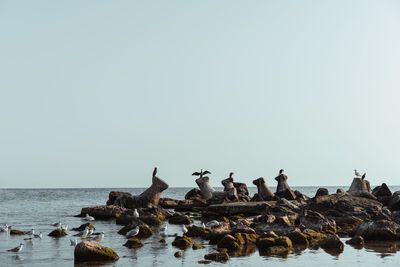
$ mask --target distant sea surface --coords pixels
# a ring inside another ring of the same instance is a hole
[[[70,246],[70,240],[75,232],[69,231],[68,236],[57,239],[47,236],[54,228],[51,224],[61,221],[69,225],[69,229],[80,226],[83,222],[81,218],[72,217],[80,212],[82,207],[101,205],[106,203],[110,191],[118,191],[129,192],[135,195],[143,192],[144,188],[85,188],[81,189],[0,189],[0,225],[7,223],[15,229],[27,231],[33,228],[36,233],[43,232],[43,239],[23,240],[29,236],[14,236],[7,233],[0,233],[0,266],[74,266],[74,247]],[[368,247],[358,250],[346,245],[343,253],[337,256],[333,256],[320,249],[307,249],[300,252],[292,252],[287,258],[260,256],[257,250],[251,255],[240,257],[232,257],[226,264],[220,263],[212,263],[211,266],[302,266],[375,266],[382,265],[393,266],[400,265],[399,244],[392,244],[388,247]],[[112,221],[95,221],[96,232],[104,231],[105,235],[102,245],[112,248],[119,254],[120,259],[116,262],[104,266],[199,266],[198,261],[203,260],[205,254],[215,251],[215,246],[208,245],[206,241],[199,239],[194,241],[205,245],[205,249],[196,250],[188,249],[183,251],[183,258],[175,258],[174,253],[179,250],[170,245],[174,238],[169,236],[166,244],[158,243],[160,239],[156,231],[152,237],[143,240],[144,246],[137,249],[129,249],[123,246],[126,241],[125,237],[116,233],[123,227]],[[163,192],[162,196],[177,199],[184,199],[184,195],[192,188],[170,188]],[[309,196],[314,196],[319,187],[292,187]],[[21,242],[25,244],[24,249],[17,255],[6,250],[17,246]],[[168,234],[181,233],[181,226],[168,225]],[[336,186],[334,187],[326,187],[330,193],[335,193],[337,188],[348,190],[348,186]],[[251,197],[256,191],[256,187],[248,187]],[[392,192],[400,190],[400,186],[390,186]]]

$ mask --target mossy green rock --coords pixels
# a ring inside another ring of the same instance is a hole
[[[293,231],[289,233],[286,236],[291,240],[292,244],[297,245],[309,246],[309,242],[306,235],[304,234],[299,231]]]
[[[346,245],[347,244],[357,247],[363,247],[364,245],[364,241],[363,237],[359,236],[356,236],[346,241]]]
[[[143,243],[140,241],[141,240],[135,237],[128,239],[128,241],[123,245],[129,248],[138,248],[143,246]]]
[[[117,253],[113,250],[107,247],[102,246],[88,241],[83,241],[76,246],[74,252],[74,258],[75,262],[102,261],[115,261],[119,259],[119,257]]]
[[[90,223],[86,223],[84,224],[83,224],[80,226],[76,228],[73,228],[70,230],[75,231],[83,231],[86,227],[90,227],[88,228],[91,229],[95,230],[95,227]]]
[[[194,242],[192,246],[192,248],[193,250],[202,249],[205,247],[199,244]]]
[[[178,251],[174,253],[174,256],[177,258],[181,258],[183,256],[181,252],[179,251]]]
[[[162,215],[158,215],[160,216],[141,216],[139,219],[143,222],[151,226],[154,226],[161,225],[163,221],[166,218]]]
[[[229,260],[229,254],[226,252],[217,252],[213,253],[207,254],[203,257],[207,260],[210,260],[220,262],[225,262]]]
[[[337,234],[335,234],[328,237],[321,242],[321,247],[325,249],[333,249],[342,250],[344,249],[344,245]]]
[[[173,216],[169,219],[169,223],[174,224],[186,224],[184,225],[192,224],[193,222],[193,220],[187,215],[179,215],[177,216]]]
[[[139,232],[137,236],[135,237],[142,238],[147,238],[153,235],[153,232],[151,228],[147,225],[142,225],[140,226],[139,227]]]
[[[234,251],[238,250],[241,246],[241,245],[238,239],[235,238],[231,235],[227,234],[220,240],[218,244],[218,248],[225,248],[229,250],[230,251]]]
[[[189,248],[193,243],[193,241],[190,237],[186,236],[181,236],[183,237],[177,236],[173,242],[172,243],[173,246],[183,249]]]
[[[10,234],[13,235],[24,235],[24,231],[16,230],[15,231],[14,229],[10,231]]]
[[[275,238],[271,237],[269,238],[260,238],[257,242],[257,246],[259,249],[260,250],[267,250],[268,248],[278,246],[290,249],[291,247],[292,249],[292,243],[290,239],[286,237],[281,237]]]
[[[62,229],[61,229],[58,228],[54,230],[48,234],[48,236],[55,237],[62,237],[66,235],[67,235],[66,231]]]
[[[258,234],[238,233],[237,232],[234,236],[239,242],[241,245],[245,245],[256,244],[257,240],[258,240],[259,236]]]
[[[187,227],[188,231],[185,235],[191,237],[199,237],[203,239],[209,239],[209,236],[211,232],[209,229],[203,229],[202,227],[196,226],[192,225],[194,226]]]

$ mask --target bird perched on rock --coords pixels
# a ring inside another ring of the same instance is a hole
[[[220,225],[220,224],[217,220],[213,220],[211,221],[206,223],[206,226],[212,228],[212,227],[216,227]]]
[[[185,234],[189,231],[188,230],[185,225],[182,225],[182,230],[183,234]]]
[[[127,231],[126,237],[133,237],[137,235],[138,235],[140,228],[139,230],[139,226],[136,226],[134,229],[128,232]]]
[[[201,224],[202,229],[205,229],[206,227],[206,226],[203,221]]]
[[[133,214],[134,218],[137,218],[135,219],[139,218],[139,214],[137,209],[135,207]]]
[[[68,229],[68,225],[61,225],[61,229],[65,231],[66,233]]]
[[[11,226],[8,226],[6,223],[5,225],[0,227],[0,232],[7,232],[10,228],[11,230]]]
[[[87,225],[84,230],[75,235],[76,236],[78,236],[82,238],[82,239],[86,238],[89,233],[89,228]]]
[[[19,253],[23,248],[24,244],[22,243],[20,243],[20,245],[14,248],[8,250],[8,252],[10,252]]]
[[[71,240],[73,239],[70,239],[70,245],[72,246],[76,246],[78,244],[78,240],[75,238],[76,239]]]
[[[36,238],[38,238],[42,239],[42,232],[38,233],[40,234],[34,234],[35,239]]]
[[[92,235],[94,231],[94,228],[90,228],[87,236],[88,236],[88,237]]]
[[[164,226],[160,228],[160,232],[159,232],[161,237],[163,238],[168,237],[167,228],[168,228],[166,224],[165,226]]]
[[[285,169],[280,169],[279,174],[279,175],[283,174],[284,170]]]
[[[355,176],[357,177],[361,177],[361,175],[355,168],[354,170]]]
[[[86,214],[85,218],[84,219],[84,220],[89,221],[94,221],[95,220],[94,217],[90,216],[88,215],[90,214]]]
[[[361,180],[364,180],[366,176],[366,173],[364,173],[361,178]]]
[[[55,227],[57,228],[60,228],[62,225],[61,221],[58,222],[51,225]]]
[[[206,170],[203,172],[202,168],[200,172],[195,172],[191,175],[194,176],[199,176],[201,178],[204,176],[202,175],[211,174],[211,172],[207,170]]]
[[[91,240],[92,241],[98,242],[99,243],[103,240],[104,236],[104,232],[101,232],[99,236],[97,237],[92,237]]]

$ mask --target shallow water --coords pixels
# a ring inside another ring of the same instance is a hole
[[[34,228],[36,233],[43,232],[43,240],[35,239],[31,241],[23,241],[28,236],[12,236],[7,233],[0,233],[0,266],[70,266],[74,264],[74,249],[70,244],[69,240],[74,232],[69,232],[68,236],[57,239],[46,236],[55,228],[50,225],[60,220],[69,225],[69,228],[77,227],[84,223],[80,218],[72,217],[80,213],[81,207],[103,205],[107,200],[110,191],[122,191],[140,194],[145,189],[137,188],[133,189],[129,188],[106,189],[0,189],[0,225],[7,223],[15,229],[26,231]],[[301,251],[293,251],[287,258],[277,257],[260,256],[257,250],[249,255],[241,257],[232,257],[226,264],[220,263],[212,263],[211,266],[232,266],[265,265],[274,266],[281,264],[288,266],[359,266],[396,265],[400,264],[399,244],[380,244],[376,246],[369,245],[359,251],[346,244],[343,254],[338,255],[332,255],[321,249],[316,250],[308,249]],[[172,255],[179,250],[171,246],[174,237],[169,237],[166,244],[159,243],[160,238],[157,234],[143,240],[145,245],[137,249],[129,249],[123,246],[126,241],[125,237],[116,233],[122,226],[116,225],[114,220],[109,221],[95,221],[96,232],[105,231],[105,237],[101,244],[112,248],[119,254],[120,258],[117,262],[104,265],[109,266],[199,266],[197,262],[203,258],[206,253],[215,251],[215,246],[211,246],[199,239],[194,240],[201,244],[205,245],[205,249],[197,250],[188,249],[183,252],[183,258],[176,258]],[[185,193],[192,188],[170,188],[163,193],[163,197],[169,197],[183,200]],[[318,188],[314,187],[292,187],[307,195],[313,196]],[[22,242],[26,245],[18,256],[6,250],[16,246]],[[168,234],[181,233],[180,226],[168,225]],[[333,194],[337,188],[347,188],[345,187],[327,187]],[[392,191],[400,190],[400,186],[391,186]],[[249,190],[252,196],[256,191],[252,186]]]

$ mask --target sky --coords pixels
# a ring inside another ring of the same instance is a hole
[[[230,0],[176,1],[105,1],[97,0],[75,1],[10,1],[0,0],[0,188],[85,187],[145,187],[150,185],[153,168],[158,167],[158,175],[172,187],[196,187],[192,173],[203,168],[211,171],[211,184],[216,187],[233,170],[235,180],[250,185],[253,179],[264,176],[269,186],[274,186],[279,169],[285,169],[289,185],[298,186],[350,185],[356,169],[366,174],[371,184],[400,185],[400,74],[400,1],[297,1],[234,1]]]

